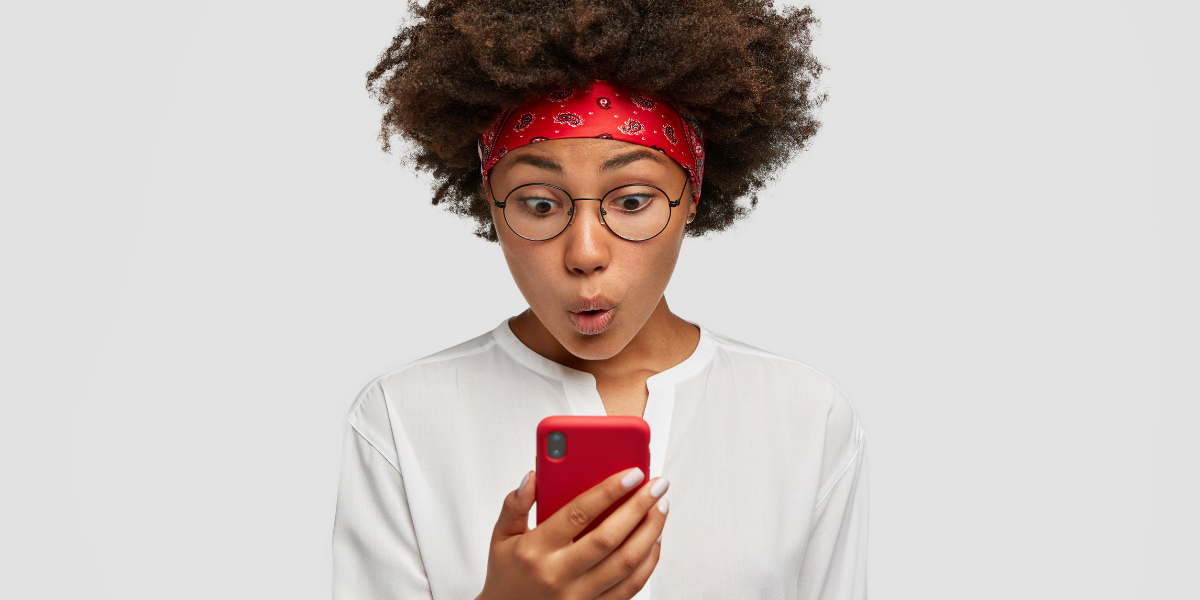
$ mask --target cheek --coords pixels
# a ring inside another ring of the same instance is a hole
[[[554,256],[544,247],[531,247],[527,244],[519,243],[506,243],[502,241],[501,245],[506,261],[514,280],[522,294],[532,303],[536,297],[551,294],[554,288],[553,275],[561,269],[561,257]]]
[[[627,253],[618,268],[622,279],[626,279],[631,286],[629,291],[634,294],[657,297],[664,291],[672,275],[679,256],[680,244],[675,240],[664,240],[664,244]]]

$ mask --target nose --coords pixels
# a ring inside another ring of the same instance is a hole
[[[610,238],[615,238],[601,220],[599,208],[593,209],[591,204],[579,202],[600,199],[575,199],[574,214],[569,225],[564,233],[566,246],[564,258],[566,268],[574,273],[585,275],[602,272],[610,263],[611,255],[609,246]]]

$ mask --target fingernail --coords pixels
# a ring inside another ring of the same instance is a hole
[[[668,511],[669,507],[669,502],[668,498],[664,497],[658,501],[657,505],[658,509],[661,513],[665,515]]]
[[[630,488],[639,483],[644,479],[644,475],[640,468],[634,468],[625,475],[621,481],[622,485],[626,488]]]
[[[661,532],[656,541],[656,542],[661,544],[662,533],[661,535]]]
[[[522,479],[517,490],[518,493],[520,493],[528,483],[530,472],[527,472]]]
[[[669,486],[669,481],[664,477],[658,477],[650,488],[650,494],[655,498],[659,498],[665,493]]]

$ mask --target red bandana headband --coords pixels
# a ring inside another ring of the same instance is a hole
[[[694,201],[698,203],[704,167],[704,137],[696,119],[684,111],[677,111],[665,103],[636,92],[615,88],[604,82],[596,81],[586,90],[558,90],[547,95],[529,98],[514,108],[504,110],[480,137],[478,145],[484,186],[488,185],[489,171],[507,152],[518,147],[550,139],[594,137],[624,141],[648,147],[666,154],[686,170],[692,185]]]

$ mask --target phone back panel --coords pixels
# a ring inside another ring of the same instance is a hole
[[[650,430],[648,423],[639,417],[629,416],[552,416],[542,420],[537,427],[537,450],[536,523],[540,524],[573,499],[615,473],[634,467],[641,468],[646,475],[642,482],[591,522],[575,539],[581,537],[590,531],[639,489],[649,481],[650,454],[649,450]],[[551,458],[547,452],[547,437],[556,430],[565,434],[565,452],[561,458]]]

